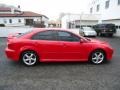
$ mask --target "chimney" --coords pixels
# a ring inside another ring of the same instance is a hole
[[[19,10],[21,8],[19,4],[18,7]]]
[[[14,10],[16,9],[12,8],[11,9],[11,14],[14,14],[16,12]]]

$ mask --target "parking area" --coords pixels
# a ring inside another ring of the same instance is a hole
[[[113,38],[107,37],[97,37],[96,39],[104,40],[105,41],[109,42],[114,49],[114,53],[112,61],[110,62],[99,65],[94,65],[84,62],[86,63],[41,63],[34,67],[27,67],[19,63],[14,62],[7,59],[4,53],[4,50],[6,46],[6,38],[0,38],[0,90],[44,90],[120,90],[120,37],[111,37]]]

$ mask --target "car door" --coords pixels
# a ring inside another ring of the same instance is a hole
[[[58,37],[61,44],[63,44],[62,54],[64,58],[63,60],[70,61],[74,61],[72,60],[76,61],[79,61],[83,59],[84,50],[84,46],[85,47],[83,43],[80,43],[80,37],[77,36],[69,32],[65,31],[58,31],[57,34],[58,32]]]
[[[58,59],[62,59],[61,51],[63,48],[61,44],[60,44],[58,40],[57,42],[56,35],[56,31],[54,30],[48,30],[40,32],[39,32],[33,36],[33,38],[35,41],[37,45],[37,47],[40,53],[39,52],[41,61],[57,61]]]

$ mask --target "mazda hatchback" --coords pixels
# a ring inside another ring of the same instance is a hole
[[[71,62],[88,61],[94,64],[100,64],[104,62],[112,59],[113,51],[113,50],[110,45],[106,42],[100,41],[98,40],[85,38],[81,36],[79,36],[73,33],[68,30],[51,28],[48,29],[44,28],[37,28],[30,31],[22,34],[22,33],[15,34],[8,36],[7,45],[5,51],[8,58],[15,61],[22,61],[25,65],[30,66],[36,65],[39,62]]]

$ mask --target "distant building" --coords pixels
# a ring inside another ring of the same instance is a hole
[[[48,22],[48,27],[61,28],[61,21],[59,20],[53,21],[55,20],[52,20]]]
[[[44,15],[36,13],[29,11],[22,11],[20,10],[20,6],[17,7],[5,5],[4,4],[0,4],[0,24],[4,24],[6,26],[27,26],[25,25],[32,26],[37,26],[38,25],[42,27],[48,27],[48,17]]]
[[[102,23],[112,23],[116,25],[117,26],[115,27],[120,29],[120,0],[93,0],[89,5],[89,12],[91,15],[94,14],[101,14],[100,19],[99,17],[99,22]]]
[[[80,28],[82,26],[90,26],[90,27],[94,25],[98,24],[98,22],[100,15],[98,14],[94,15],[88,14],[72,14],[68,13],[70,14],[64,14],[61,18],[62,28],[66,28],[73,29]]]

